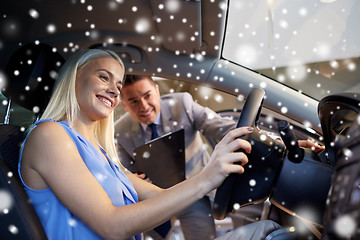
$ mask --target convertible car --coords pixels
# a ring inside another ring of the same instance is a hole
[[[254,145],[243,175],[230,175],[217,190],[213,202],[213,212],[220,234],[237,226],[264,219],[273,219],[284,227],[270,235],[265,239],[360,239],[360,67],[360,34],[356,27],[360,20],[360,0],[315,0],[311,1],[289,0],[65,0],[6,0],[1,3],[0,34],[0,96],[1,100],[0,149],[0,239],[46,239],[46,235],[33,209],[20,185],[17,172],[18,151],[26,128],[40,116],[48,101],[58,70],[70,54],[80,49],[93,48],[114,50],[123,60],[128,74],[152,75],[160,87],[161,94],[189,91],[197,102],[212,109],[222,115],[234,117],[239,126],[251,125],[261,128],[246,138]],[[296,140],[309,140],[325,146],[325,150],[318,152],[297,147]],[[203,137],[210,153],[216,143],[213,139]],[[170,239],[183,239],[179,228],[170,235]],[[115,116],[120,117],[125,111],[119,106]]]

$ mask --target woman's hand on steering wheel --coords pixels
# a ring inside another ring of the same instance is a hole
[[[217,188],[223,181],[226,177],[232,173],[238,173],[240,174],[244,172],[243,166],[249,161],[245,153],[249,154],[251,150],[251,144],[246,140],[238,138],[254,131],[253,127],[240,127],[233,130],[227,133],[221,141],[215,146],[214,151],[208,163],[205,167],[202,172],[208,179],[208,181],[211,185],[211,189]],[[244,150],[242,151],[236,151],[238,150]]]

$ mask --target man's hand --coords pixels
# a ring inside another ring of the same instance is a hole
[[[314,152],[318,152],[325,149],[325,146],[321,146],[309,140],[298,140],[298,143],[299,147],[308,148],[314,151]]]
[[[144,173],[134,173],[134,175],[141,179],[151,183],[151,181],[149,177],[145,175],[147,174]]]

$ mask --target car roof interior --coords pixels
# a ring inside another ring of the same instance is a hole
[[[214,88],[231,94],[247,96],[252,86],[266,86],[266,100],[263,106],[281,114],[277,104],[281,102],[288,102],[295,108],[288,108],[287,113],[288,117],[299,122],[305,122],[304,115],[306,115],[314,130],[322,132],[317,115],[317,101],[307,97],[295,90],[287,88],[284,94],[278,94],[278,90],[281,84],[251,70],[231,63],[221,58],[221,47],[227,11],[225,2],[212,0],[206,1],[191,0],[177,1],[154,0],[148,1],[137,0],[129,1],[96,1],[92,2],[82,1],[34,1],[21,1],[22,7],[18,7],[18,1],[12,1],[7,4],[6,18],[2,25],[3,31],[8,30],[3,39],[3,45],[7,47],[1,49],[0,68],[4,68],[13,52],[19,47],[19,43],[38,42],[46,43],[53,47],[66,59],[68,55],[80,48],[107,48],[115,51],[121,56],[125,64],[127,73],[140,74],[145,74],[204,85],[210,85]],[[64,18],[57,18],[57,12],[64,12]],[[171,12],[172,8],[177,11]]]

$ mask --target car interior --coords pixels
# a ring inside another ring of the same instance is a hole
[[[360,49],[358,45],[360,35],[352,30],[359,19],[360,2],[352,0],[345,3],[338,0],[319,0],[309,5],[300,1],[190,0],[109,0],[105,1],[75,0],[58,1],[50,0],[15,0],[5,2],[0,21],[0,97],[2,104],[0,112],[0,180],[0,239],[47,239],[45,232],[29,200],[21,186],[17,170],[19,149],[28,127],[40,117],[50,98],[56,76],[64,61],[74,52],[80,49],[96,48],[114,50],[124,62],[127,74],[150,74],[159,86],[161,94],[177,92],[189,92],[198,103],[235,120],[238,126],[253,126],[259,129],[246,137],[253,149],[249,157],[251,164],[246,165],[245,174],[231,174],[217,190],[213,202],[213,213],[219,234],[251,222],[268,219],[278,222],[283,227],[267,236],[265,240],[342,239],[360,239],[360,158],[360,104],[359,63]],[[317,153],[293,143],[300,139],[306,139],[325,146],[325,150]],[[300,65],[298,56],[293,59],[280,49],[294,48],[289,55],[300,55],[310,49],[313,54]],[[202,136],[210,153],[217,142],[213,139]],[[310,34],[317,44],[330,38],[328,45],[310,47]],[[177,228],[168,239],[182,239],[181,229]],[[304,67],[305,80],[299,80],[297,74]],[[281,42],[288,32],[293,32],[288,43]],[[119,106],[115,115],[119,117],[126,112]],[[317,30],[304,28],[323,23]],[[290,20],[292,13],[296,13],[301,18]],[[288,30],[292,25],[299,25],[295,31]],[[303,34],[300,40],[295,37]]]

